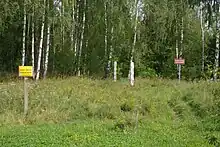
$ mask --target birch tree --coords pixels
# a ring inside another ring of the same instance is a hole
[[[74,24],[75,28],[75,32],[74,30],[75,34],[74,48],[75,66],[76,64],[77,59],[76,61],[77,54],[78,42],[78,35],[79,31],[78,33],[79,27],[79,10],[80,6],[78,1],[78,4],[76,1],[76,11],[75,9],[76,12],[74,17],[76,17],[75,22],[75,26]]]
[[[26,51],[25,52],[26,48],[25,50],[26,38],[26,25],[27,21],[26,12],[26,1],[24,0],[24,8],[23,23],[23,41],[22,45],[23,43],[22,48],[22,66],[26,65],[25,64],[25,59],[26,53],[25,55]]]
[[[43,45],[44,33],[45,19],[46,11],[45,2],[46,4],[46,0],[44,0],[43,4],[44,8],[44,12],[42,18],[42,23],[41,30],[40,39],[39,50],[38,63],[37,67],[36,80],[39,80],[41,67],[42,52]]]
[[[112,25],[111,32],[111,43],[110,47],[109,56],[107,68],[108,73],[109,73],[111,69],[111,65],[113,52],[113,34],[114,36],[113,32],[114,34],[114,29]]]
[[[44,65],[45,63],[44,67],[45,67],[44,71],[44,75],[43,76],[45,80],[47,74],[48,68],[48,60],[49,56],[50,44],[50,24],[49,17],[48,15],[47,29],[47,43],[46,50],[45,61]],[[47,10],[48,8],[48,14],[49,12],[49,1],[48,3],[47,6],[48,4]]]
[[[31,30],[32,38],[32,61],[33,73],[35,74],[34,70],[35,72],[35,34],[34,29],[35,31],[34,17],[34,8],[33,6],[32,19],[32,23],[31,21],[32,25],[31,28],[32,32]],[[33,75],[33,78],[35,78],[35,75]]]
[[[205,52],[204,54],[205,50],[205,34],[203,20],[203,12],[204,4],[201,0],[200,5],[200,23],[201,31],[202,37],[201,35],[202,45],[202,71],[204,74],[205,60]]]
[[[78,76],[82,75],[81,74],[81,58],[83,45],[84,39],[85,24],[85,20],[86,16],[85,17],[86,13],[85,11],[86,5],[86,0],[84,0],[84,6],[83,17],[82,28],[80,42],[79,52],[78,59],[78,67],[77,72],[78,70]]]
[[[108,56],[107,50],[108,52],[108,20],[107,16],[108,18],[107,13],[107,4],[108,4],[106,0],[104,3],[104,15],[105,29],[105,37],[104,41],[105,47],[104,46],[105,50],[104,48],[105,52],[105,56],[104,57],[106,62],[106,59],[108,59],[107,55]],[[109,73],[108,68],[109,67],[105,67],[105,76],[107,79],[108,76],[108,71]]]
[[[138,4],[139,0],[135,0],[135,16],[134,31],[134,37],[132,47],[131,53],[130,64],[130,73],[129,71],[130,76],[130,80],[132,87],[134,84],[134,61],[133,63],[135,49],[137,37],[137,31],[138,15],[138,11],[139,13],[138,8]]]
[[[199,76],[197,69],[202,69],[207,77],[208,65],[213,65],[213,72],[217,73],[218,63],[218,34],[216,36],[216,22],[215,17],[218,12],[214,11],[214,1],[203,1],[203,10],[201,1],[194,0],[193,3],[202,10],[199,18],[195,14],[198,10],[187,6],[191,1],[186,2],[182,0],[135,0],[137,1],[125,0],[121,1],[117,0],[113,2],[107,1],[59,0],[49,0],[51,7],[53,2],[53,15],[52,22],[48,25],[46,12],[45,27],[43,23],[43,14],[46,8],[42,9],[42,6],[47,8],[47,4],[44,6],[43,1],[29,0],[21,3],[16,1],[4,2],[0,2],[1,11],[0,22],[0,69],[9,72],[14,72],[19,62],[26,62],[21,64],[33,63],[32,64],[39,79],[42,68],[43,74],[53,72],[54,75],[59,74],[69,74],[73,72],[77,75],[86,74],[97,76],[110,73],[113,68],[113,61],[118,61],[119,76],[127,77],[129,70],[129,79],[131,79],[131,68],[134,61],[136,76],[154,76],[158,75],[173,78],[174,74],[178,68],[173,64],[173,58],[174,54],[179,58],[183,52],[187,61],[184,67],[183,74],[184,78],[191,78],[191,72],[195,72]],[[206,21],[212,22],[210,29],[206,29]],[[51,70],[46,66],[51,62],[52,66]],[[212,17],[208,18],[209,11],[212,11]],[[16,47],[22,46],[18,54]],[[46,53],[53,48],[52,55]],[[103,66],[103,62],[106,71],[100,70]],[[203,31],[205,35],[206,43],[204,39]],[[183,49],[183,43],[187,50]],[[200,60],[203,55],[203,61]],[[182,4],[185,5],[183,10]],[[200,24],[201,28],[197,29]],[[19,31],[22,27],[22,32]],[[34,10],[32,11],[34,5]]]
[[[219,6],[216,1],[215,6],[215,13],[216,21],[215,19],[216,23],[216,42],[215,57],[215,63],[214,76],[214,80],[217,81],[218,76],[217,78],[219,66],[219,42],[220,44],[219,39],[220,39],[219,32],[220,21],[219,16],[219,9],[220,11]]]
[[[75,23],[75,0],[72,0],[72,22],[71,27],[72,25],[71,30],[71,36],[70,34],[71,38],[71,50],[74,51],[74,37]]]

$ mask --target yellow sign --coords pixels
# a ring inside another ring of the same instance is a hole
[[[33,67],[31,66],[19,66],[19,76],[22,77],[33,77]]]

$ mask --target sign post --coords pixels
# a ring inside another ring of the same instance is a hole
[[[178,77],[180,83],[181,77],[181,66],[185,64],[185,59],[182,59],[181,57],[179,58],[175,58],[174,63],[178,65]]]
[[[31,66],[19,66],[19,77],[24,77],[24,115],[26,116],[28,112],[28,82],[27,84],[28,77],[33,77],[33,67]]]

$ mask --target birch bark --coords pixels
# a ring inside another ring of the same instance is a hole
[[[35,69],[35,46],[34,48],[35,42],[35,34],[34,29],[35,31],[34,17],[34,10],[33,8],[32,19],[32,28],[31,26],[32,32],[31,30],[32,34],[32,61],[33,73],[35,74],[35,72],[34,73]],[[35,75],[34,75],[33,74],[33,78],[35,78]]]
[[[27,21],[26,18],[27,20],[26,13],[26,1],[24,0],[24,12],[23,27],[23,35],[22,50],[22,66],[26,65],[25,64],[25,59],[26,51],[25,47],[26,41],[26,25]]]
[[[81,66],[81,60],[82,50],[84,37],[85,23],[85,13],[86,15],[85,10],[84,8],[83,16],[83,22],[81,34],[80,45],[79,50],[78,63],[78,67],[77,72],[78,70],[78,76],[81,76],[81,68],[80,70]],[[86,0],[84,0],[84,7],[85,9],[86,7]]]
[[[134,38],[132,48],[131,54],[130,65],[130,69],[129,76],[131,85],[133,86],[132,83],[134,83],[134,62],[133,63],[135,49],[137,37],[137,29],[138,15],[139,11],[138,10],[138,4],[139,0],[135,0],[135,5],[136,3],[135,10],[135,17],[134,32]]]
[[[41,63],[42,53],[43,41],[44,33],[45,19],[45,14],[46,10],[45,12],[46,7],[44,10],[44,13],[42,19],[42,21],[41,34],[40,39],[39,50],[38,63],[36,76],[36,80],[39,80],[40,75]],[[45,5],[46,0],[44,0],[44,7]]]

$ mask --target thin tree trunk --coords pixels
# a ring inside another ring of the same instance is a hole
[[[73,54],[74,52],[74,55],[77,53],[74,51],[74,39],[75,25],[76,24],[75,19],[75,8],[76,0],[72,0],[72,19],[71,32],[71,36],[70,34],[71,40],[71,50]],[[72,68],[74,71],[75,65],[74,66],[75,61],[75,55],[74,57],[74,59],[72,64]]]
[[[139,0],[135,0],[135,5],[136,3],[135,10],[135,17],[134,32],[134,38],[132,48],[131,54],[130,65],[130,69],[129,76],[131,84],[133,87],[134,79],[134,61],[133,63],[135,49],[137,37],[137,28],[138,14],[139,13],[138,8],[138,4]]]
[[[220,44],[219,39],[220,39],[219,32],[219,21],[217,15],[216,18],[216,43],[215,58],[215,62],[214,77],[214,81],[217,81],[218,76],[217,78],[218,73],[219,63],[219,42]]]
[[[26,65],[25,64],[25,60],[26,56],[25,58],[26,52],[25,50],[27,49],[25,49],[26,37],[26,25],[27,21],[26,18],[27,20],[26,15],[26,4],[25,0],[24,1],[24,12],[23,27],[23,38],[22,53],[22,66]]]
[[[61,8],[62,6],[61,10],[62,8],[61,13],[62,13],[61,16],[61,21],[62,19],[61,26],[61,31],[62,41],[61,39],[62,43],[61,41],[62,46],[62,50],[64,50],[64,44],[65,40],[64,31],[64,24],[63,26],[64,20],[64,11],[65,13],[64,8],[64,0],[62,0],[62,3]]]
[[[45,59],[45,63],[44,68],[45,66],[44,75],[44,79],[45,79],[47,74],[48,68],[48,60],[49,56],[50,42],[50,24],[48,24],[47,33],[47,43],[46,52]]]
[[[202,73],[204,73],[205,59],[204,55],[205,53],[204,54],[205,50],[205,37],[203,23],[203,4],[204,6],[203,2],[200,2],[200,21],[201,31],[202,37],[201,35],[202,39]]]
[[[83,15],[83,22],[81,34],[80,45],[79,51],[78,62],[78,71],[77,69],[78,73],[78,77],[79,76],[81,75],[81,68],[80,70],[81,66],[81,57],[83,44],[84,36],[85,22],[85,14],[86,14],[84,9]],[[85,8],[86,8],[86,0],[84,0],[84,8]]]
[[[50,47],[50,23],[48,19],[47,28],[47,42],[46,51],[45,58],[44,69],[44,73],[43,76],[45,80],[46,78],[46,77],[48,69],[48,62]],[[49,3],[48,1],[47,8],[49,12]]]
[[[30,33],[31,21],[31,15],[29,14],[27,14],[27,30],[26,34],[27,32],[26,37],[26,61],[28,64],[27,60],[28,62],[28,58],[30,53],[29,49],[30,45],[30,39],[31,41],[30,37],[31,39],[30,35],[31,31]]]
[[[179,58],[179,29],[178,18],[177,11],[176,14],[176,42],[175,46],[176,50],[176,58]],[[179,64],[177,64],[177,78],[179,78]]]
[[[134,4],[136,4],[135,11],[136,9],[135,18],[134,33],[134,38],[132,48],[131,57],[130,61],[132,62],[134,58],[135,47],[137,38],[137,28],[138,14],[139,16],[138,12],[139,14],[138,7],[138,1],[140,0],[135,0],[136,3]]]
[[[108,76],[108,71],[109,73],[108,68],[108,64],[106,67],[106,62],[108,58],[107,55],[108,57],[108,52],[107,54],[108,50],[108,26],[107,11],[107,2],[104,3],[104,10],[105,8],[104,12],[105,10],[104,15],[105,29],[105,37],[104,41],[105,45],[105,50],[104,48],[105,52],[104,57],[105,55],[104,59],[105,57],[105,76],[103,77],[107,78]]]
[[[77,0],[75,5],[76,7],[76,11],[75,9],[76,13],[74,17],[76,17],[75,20],[75,33],[74,37],[75,35],[74,48],[74,61],[75,69],[74,70],[76,74],[77,70],[77,67],[76,69],[77,65],[77,56],[78,44],[78,40],[79,26],[79,3]]]
[[[37,69],[36,80],[39,80],[40,75],[41,63],[42,53],[43,41],[44,33],[45,19],[45,11],[42,18],[42,21],[41,33],[40,40],[39,49],[38,64]],[[45,5],[45,1],[47,0],[44,0],[44,7]],[[46,9],[45,7],[44,9]]]
[[[52,70],[53,75],[55,71],[55,63],[56,53],[55,40],[54,42],[55,38],[55,19],[54,21],[55,17],[56,16],[53,16],[52,21],[52,42],[53,56]]]
[[[184,32],[184,20],[182,15],[181,22],[181,34],[180,45],[179,58],[182,58],[183,46],[184,34],[183,30]],[[181,74],[182,66],[183,65],[179,64],[179,75],[178,73],[179,77],[179,82],[181,78]]]
[[[34,11],[32,14],[32,61],[33,73],[35,74],[34,70],[35,72],[35,46],[34,48],[35,42],[35,36],[34,32],[35,28],[34,19]],[[33,78],[35,78],[35,75],[33,75]]]
[[[88,57],[87,52],[86,53],[85,51],[84,64],[84,69],[83,67],[84,71],[83,69],[83,74],[86,75],[87,65],[87,55]],[[85,47],[86,51],[87,51],[88,47],[88,39],[86,39],[85,45],[86,43]]]
[[[178,38],[176,38],[176,58],[179,58],[179,51],[178,42]],[[177,75],[179,79],[179,64],[177,64]]]
[[[108,71],[108,74],[111,70],[112,54],[113,54],[113,35],[114,29],[112,26],[111,31],[111,42],[109,56],[107,69]]]
[[[75,18],[74,20],[75,12],[75,0],[72,0],[72,23],[71,27],[72,26],[71,33],[70,37],[71,35],[71,50],[74,51],[74,37],[75,23]]]

